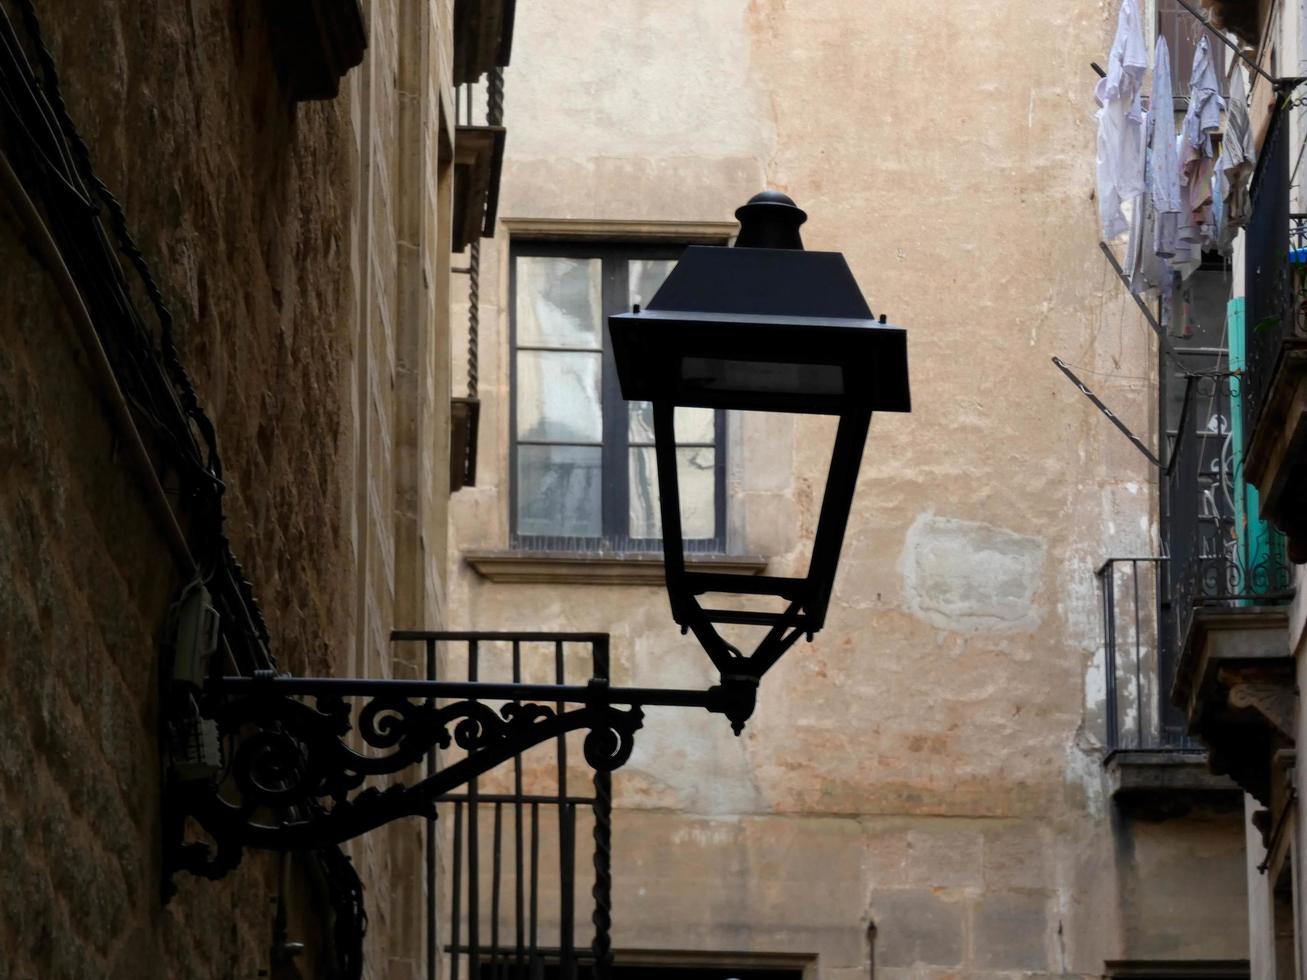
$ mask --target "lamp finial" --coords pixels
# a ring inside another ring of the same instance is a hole
[[[800,250],[804,249],[798,227],[806,221],[807,215],[789,196],[779,191],[766,190],[755,195],[734,213],[741,226],[735,247],[746,247]]]

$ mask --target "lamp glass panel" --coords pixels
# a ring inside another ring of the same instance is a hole
[[[517,354],[517,432],[519,441],[601,443],[603,430],[601,381],[602,355],[595,352],[519,350]]]
[[[602,480],[602,448],[597,446],[567,446],[519,445],[518,450],[517,530],[519,534],[580,538],[598,538],[602,532],[601,484]]]
[[[711,446],[683,446],[676,449],[678,478],[683,539],[687,541],[714,538],[716,534],[715,481],[716,449]],[[662,536],[659,490],[655,450],[653,446],[633,446],[630,450],[629,528],[632,538],[658,538]]]
[[[681,382],[686,390],[792,395],[842,395],[845,389],[843,368],[837,365],[794,363],[695,357],[685,357],[681,364]]]
[[[517,286],[516,319],[517,342],[518,346],[599,350],[602,346],[602,286],[601,263],[599,259],[546,256],[523,256],[516,259]]]

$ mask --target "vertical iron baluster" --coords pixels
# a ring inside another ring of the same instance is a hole
[[[612,790],[611,773],[595,772],[593,779],[594,792],[593,813],[594,868],[595,876],[592,892],[594,907],[592,919],[595,929],[592,945],[594,957],[594,980],[610,980],[612,968],[611,925],[611,836]],[[608,638],[604,635],[592,644],[592,671],[594,677],[606,680],[610,679],[610,668]]]
[[[538,881],[539,859],[539,802],[532,802],[531,809],[530,891],[530,912],[529,947],[532,951],[533,960],[538,962],[539,956],[538,917]]]
[[[597,771],[594,775],[593,831],[595,876],[592,892],[594,901],[593,922],[595,929],[592,945],[595,980],[610,980],[612,968],[611,925],[611,823],[612,800],[611,773]]]
[[[560,866],[562,874],[560,885],[561,900],[560,935],[561,980],[576,980],[576,967],[574,933],[575,905],[575,826],[576,808],[574,804],[562,803],[559,810],[560,836]]]
[[[514,836],[515,858],[515,957],[514,980],[525,980],[525,943],[524,870],[523,779],[522,754],[514,755]],[[514,640],[512,646],[513,683],[520,683],[522,679],[520,641]]]
[[[436,886],[437,882],[436,841],[436,822],[434,814],[426,819],[425,855],[427,923],[426,966],[427,980],[436,980],[438,947]],[[429,682],[437,680],[436,663],[436,647],[434,639],[427,639],[426,644],[426,677]],[[436,772],[437,765],[435,746],[427,754],[425,775],[429,777]],[[428,706],[435,700],[428,698]]]
[[[460,955],[458,951],[461,929],[462,855],[463,819],[463,802],[455,802],[454,807],[452,891],[451,954],[451,980],[459,980]]]
[[[1109,560],[1106,566],[1103,582],[1104,595],[1105,672],[1107,696],[1107,724],[1110,749],[1120,748],[1121,736],[1119,714],[1119,698],[1117,680],[1116,638],[1115,627],[1115,563]]]
[[[468,824],[468,934],[469,956],[469,980],[480,980],[479,918],[479,793],[477,777],[473,776],[467,785],[469,815]],[[476,639],[468,641],[468,681],[473,682],[478,681],[478,663],[479,645]]]
[[[496,801],[494,805],[493,818],[493,845],[490,923],[491,929],[491,974],[494,980],[500,980],[502,966],[499,945],[499,924],[501,880],[502,803]]]
[[[567,845],[567,754],[566,735],[560,735],[556,740],[557,792],[558,808],[560,895],[560,967],[562,980],[574,980],[574,963],[572,955],[572,940],[574,909],[574,859]],[[566,684],[564,650],[562,640],[555,640],[555,683],[561,685]],[[565,705],[559,701],[555,706],[559,714],[563,713]]]
[[[1144,703],[1142,694],[1141,643],[1138,628],[1139,591],[1138,574],[1138,561],[1131,560],[1135,629],[1135,685],[1136,707],[1136,748],[1143,749],[1144,724]]]

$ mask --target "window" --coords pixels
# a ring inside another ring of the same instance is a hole
[[[612,980],[802,980],[803,971],[798,969],[782,969],[714,966],[710,967],[695,966],[691,967],[623,965],[619,963],[614,965],[611,972]],[[562,980],[564,974],[557,963],[545,963],[534,976],[539,976],[546,980]],[[480,973],[485,980],[490,980],[501,975],[496,964],[481,966]],[[578,966],[576,973],[577,980],[591,980],[594,971],[591,966],[582,964]],[[506,953],[505,958],[512,963],[512,951]]]
[[[623,401],[607,335],[607,317],[648,301],[669,273],[683,249],[673,246],[526,242],[512,247],[512,456],[511,529],[514,548],[553,551],[660,551],[661,529],[650,404]],[[724,414],[707,409],[678,409],[675,421],[683,530],[687,551],[724,551]]]
[[[1157,0],[1157,33],[1166,38],[1170,59],[1173,95],[1177,97],[1188,97],[1194,58],[1199,39],[1208,33],[1201,22],[1175,0]],[[1226,46],[1213,37],[1208,36],[1209,48],[1222,92],[1225,88],[1225,68]]]

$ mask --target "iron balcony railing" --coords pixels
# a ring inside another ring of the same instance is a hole
[[[1242,483],[1241,447],[1236,445],[1232,416],[1231,379],[1219,351],[1215,362],[1185,377],[1185,391],[1175,431],[1170,434],[1170,449],[1162,487],[1164,556],[1108,558],[1097,571],[1102,607],[1106,693],[1105,722],[1108,749],[1161,749],[1190,747],[1183,717],[1170,701],[1177,663],[1196,609],[1283,603],[1293,596],[1293,576],[1278,535],[1257,519]]]
[[[436,802],[439,819],[427,821],[425,884],[426,897],[427,977],[454,980],[531,980],[546,976],[603,980],[611,976],[611,773],[592,771],[563,735],[524,753]],[[426,632],[402,631],[393,634],[397,662],[424,663],[427,679],[564,685],[609,678],[609,638],[606,634]],[[446,767],[457,763],[463,750],[451,745],[439,762]],[[577,944],[579,922],[587,920],[594,926],[588,942]],[[437,759],[427,760],[434,772]]]
[[[1245,268],[1246,315],[1244,333],[1244,363],[1239,373],[1245,448],[1251,447],[1257,424],[1266,405],[1277,370],[1286,351],[1307,346],[1307,214],[1290,212],[1290,134],[1286,111],[1274,113],[1251,188],[1253,206],[1246,235]]]
[[[1166,472],[1167,515],[1164,533],[1168,557],[1167,598],[1174,621],[1173,640],[1182,647],[1195,610],[1202,607],[1236,606],[1283,602],[1293,596],[1293,577],[1277,535],[1256,519],[1244,494],[1240,447],[1235,447],[1229,380],[1218,371],[1204,377],[1190,377]]]
[[[1100,595],[1104,650],[1105,694],[1105,743],[1109,751],[1191,748],[1193,744],[1186,734],[1183,715],[1171,705],[1169,696],[1174,677],[1176,645],[1173,638],[1174,622],[1166,597],[1165,583],[1168,559],[1156,556],[1109,557],[1096,571]]]

